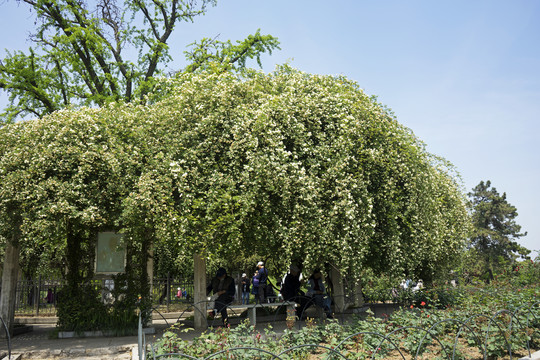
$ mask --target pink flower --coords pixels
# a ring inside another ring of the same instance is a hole
[[[412,309],[415,307],[412,305],[409,307]]]
[[[426,304],[423,300],[420,305],[423,306],[427,305]]]

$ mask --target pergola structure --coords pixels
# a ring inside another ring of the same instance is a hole
[[[344,299],[338,269],[352,279],[359,279],[363,267],[394,274],[418,274],[425,280],[451,263],[464,241],[468,218],[464,198],[447,162],[431,155],[411,131],[398,123],[390,111],[345,77],[309,75],[285,66],[270,74],[248,72],[241,74],[186,74],[166,80],[146,105],[114,104],[98,109],[72,109],[60,111],[42,119],[7,125],[0,128],[0,238],[40,261],[42,253],[64,258],[73,288],[92,272],[82,255],[95,239],[97,232],[110,229],[124,233],[129,259],[127,273],[136,273],[138,288],[127,290],[145,295],[149,290],[146,262],[152,247],[171,247],[185,256],[195,256],[195,303],[205,300],[205,253],[227,260],[248,249],[251,254],[280,254],[280,264],[285,267],[300,256],[308,269],[324,263],[333,264],[331,275],[337,300]],[[10,283],[10,271],[4,271],[1,308],[11,307]],[[5,269],[10,268],[17,252],[6,251]],[[202,318],[195,312],[197,326],[203,326]]]

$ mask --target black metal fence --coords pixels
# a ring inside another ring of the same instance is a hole
[[[65,279],[49,278],[45,278],[39,277],[38,279],[20,280],[17,283],[16,293],[15,316],[54,316],[56,313],[56,308],[59,298],[66,283]],[[106,302],[110,299],[110,293],[114,285],[112,279],[95,279],[91,281],[92,286],[100,293],[103,301]]]
[[[40,277],[36,279],[22,280],[17,281],[15,312],[16,316],[54,316],[56,313],[56,308],[58,300],[63,288],[66,284],[65,280],[54,278],[44,278]],[[152,285],[152,303],[160,312],[183,311],[193,302],[194,287],[192,278],[175,277],[169,276],[164,278],[154,278]],[[110,293],[115,284],[111,278],[94,279],[92,283],[96,290],[100,293],[104,302],[107,302],[110,297]],[[235,299],[235,303],[241,303],[241,297],[238,293]]]
[[[56,307],[58,299],[65,284],[65,280],[54,278],[44,278],[40,277],[36,279],[18,281],[16,293],[16,306],[15,315],[20,316],[52,316],[56,314]],[[164,278],[154,278],[152,285],[152,305],[162,312],[182,312],[192,304],[194,291],[192,278],[173,277],[169,276]],[[406,304],[421,300],[422,291],[414,291],[410,289],[393,288],[379,290],[365,289],[363,295],[365,303]],[[100,293],[105,303],[110,297],[110,290],[115,286],[111,278],[95,279],[91,282]],[[441,296],[448,298],[457,297],[463,289],[450,287],[443,290]],[[235,304],[241,303],[241,295],[238,291],[234,303]],[[347,301],[354,298],[352,289],[346,297]],[[235,283],[240,283],[238,278]],[[254,302],[253,295],[251,301]],[[274,291],[277,295],[278,291]]]
[[[66,283],[64,279],[50,278],[44,278],[40,277],[36,279],[22,280],[17,281],[16,295],[15,316],[54,316],[56,313],[56,308],[59,298]],[[186,279],[169,277],[167,278],[157,278],[153,280],[152,293],[152,301],[153,305],[158,306],[161,311],[183,311],[185,304],[191,304],[193,297],[193,283],[191,279]],[[109,278],[91,280],[92,284],[101,295],[103,301],[107,302],[110,297],[110,293],[114,286],[113,280]]]
[[[54,278],[44,278],[40,277],[36,279],[24,280],[18,280],[16,292],[16,315],[26,314],[30,315],[49,314],[55,313],[55,309],[62,289],[65,285],[65,280]],[[183,278],[167,277],[165,278],[154,278],[152,285],[152,304],[158,306],[161,311],[166,311],[165,307],[177,304],[192,304],[194,288],[192,278]],[[369,304],[397,304],[406,305],[421,301],[424,294],[424,289],[417,291],[411,289],[391,288],[389,289],[364,289],[363,302]],[[486,291],[485,289],[479,288],[446,287],[438,289],[429,289],[432,293],[440,291],[439,297],[447,302],[451,302],[459,298],[463,292]],[[92,284],[101,293],[103,298],[107,298],[114,284],[111,278],[93,279]],[[349,295],[344,296],[347,301],[355,298],[355,293],[348,291]],[[241,294],[237,292],[234,304],[241,304]],[[251,302],[255,302],[252,295]],[[177,310],[173,306],[172,311]],[[273,292],[277,294],[278,290]]]
[[[179,307],[175,305],[181,305],[190,304],[193,299],[194,288],[192,279],[169,277],[163,278],[156,278],[153,280],[152,293],[152,304],[159,306],[159,308],[168,312],[174,310],[181,310],[182,306]]]
[[[52,316],[56,314],[56,308],[59,298],[66,283],[65,279],[49,278],[44,278],[40,277],[35,279],[17,281],[15,308],[15,316]],[[159,307],[160,311],[176,311],[185,309],[183,305],[191,303],[193,298],[193,280],[169,277],[167,278],[157,278],[153,280],[152,287],[152,304]],[[111,291],[114,286],[114,281],[109,278],[91,280],[92,284],[101,295],[103,301],[106,302],[111,298]]]
[[[46,279],[39,277],[38,279],[32,280],[21,280],[17,281],[16,296],[15,314],[21,316],[55,315],[56,311],[56,306],[60,292],[66,283],[60,279]]]

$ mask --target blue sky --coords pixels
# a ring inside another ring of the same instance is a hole
[[[277,36],[281,43],[281,50],[263,58],[263,70],[272,71],[276,65],[286,62],[303,71],[321,74],[342,74],[354,80],[369,94],[377,95],[380,101],[392,109],[400,122],[409,128],[426,143],[429,151],[445,158],[455,165],[463,178],[465,189],[469,191],[482,180],[490,180],[500,193],[506,192],[508,201],[519,209],[517,221],[528,234],[519,242],[530,249],[540,250],[540,219],[538,212],[540,201],[540,160],[539,118],[540,110],[540,1],[533,0],[415,1],[313,1],[284,1],[231,0],[220,2],[194,23],[181,25],[170,42],[171,52],[176,60],[170,68],[182,68],[185,45],[203,37],[214,37],[219,34],[220,39],[241,39],[260,28],[262,33]],[[0,0],[0,53],[3,58],[3,49],[28,49],[27,35],[34,27],[33,19],[26,8],[13,0]],[[0,94],[0,107],[6,103],[6,97]]]

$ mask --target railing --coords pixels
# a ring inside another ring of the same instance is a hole
[[[32,280],[19,280],[17,283],[15,309],[15,314],[19,316],[25,316],[53,315],[56,311],[56,305],[62,289],[65,285],[65,281],[58,279],[44,279],[40,277],[38,279]]]
[[[176,278],[169,276],[165,278],[154,278],[152,286],[152,304],[166,307],[167,312],[171,310],[171,306],[178,304],[190,304],[193,298],[194,288],[192,279]]]
[[[15,316],[54,316],[56,313],[56,308],[59,298],[66,283],[64,279],[48,278],[44,278],[40,277],[36,279],[24,280],[18,280],[16,291]],[[192,280],[170,278],[158,278],[153,280],[152,293],[152,303],[162,311],[181,311],[186,308],[190,304],[193,297],[193,284]],[[96,279],[91,281],[96,290],[100,292],[104,302],[108,301],[111,288],[115,285],[111,279]],[[177,296],[179,287],[181,290],[181,297]]]
[[[59,299],[62,295],[62,290],[66,285],[66,281],[62,279],[48,278],[39,278],[35,280],[19,280],[17,283],[16,293],[15,312],[15,316],[54,316],[56,313],[56,307]],[[92,286],[101,293],[102,299],[105,303],[110,293],[110,288],[112,285],[112,280],[108,279],[96,279],[91,281]]]
[[[26,280],[21,280],[17,282],[15,311],[16,316],[52,316],[56,314],[56,308],[59,298],[66,283],[64,279],[46,278],[40,277],[36,279]],[[152,304],[162,312],[182,312],[192,304],[194,288],[192,279],[178,278],[169,276],[164,278],[154,278],[152,285]],[[106,302],[109,296],[112,287],[115,283],[110,279],[96,279],[91,282],[102,295],[102,300]],[[236,303],[241,302],[239,294],[235,300]]]
[[[63,288],[66,284],[65,280],[54,278],[44,278],[40,277],[36,279],[22,280],[17,282],[15,316],[52,316],[56,314],[56,307]],[[152,304],[162,312],[182,312],[192,304],[194,289],[193,280],[189,278],[177,278],[168,276],[164,278],[154,278],[152,285]],[[413,292],[400,289],[388,289],[377,291],[366,291],[364,296],[367,303],[404,303],[413,296]],[[106,301],[112,284],[114,286],[111,279],[97,279],[92,281],[96,289],[102,293],[103,300]],[[241,303],[241,297],[238,293],[234,303]],[[180,288],[180,294],[177,293]]]

